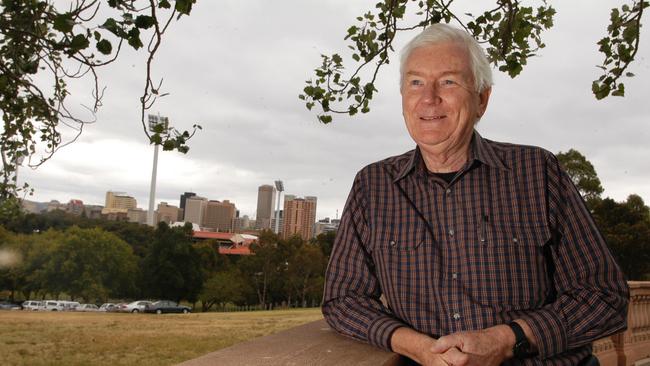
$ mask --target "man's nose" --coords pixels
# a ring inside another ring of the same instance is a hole
[[[422,93],[423,91],[423,97],[422,97],[424,102],[434,104],[439,104],[442,100],[440,93],[440,89],[437,84],[438,83],[427,83],[427,85],[423,88]]]

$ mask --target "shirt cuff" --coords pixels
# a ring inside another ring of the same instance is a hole
[[[368,329],[368,342],[375,346],[392,352],[391,342],[391,338],[394,332],[399,328],[407,326],[405,324],[389,316],[381,316],[373,320]]]
[[[545,359],[564,352],[568,349],[568,339],[566,329],[561,318],[551,309],[541,309],[541,310],[522,315],[520,318],[526,321],[533,333],[537,344],[538,358]]]

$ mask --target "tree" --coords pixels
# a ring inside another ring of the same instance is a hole
[[[596,205],[594,211],[594,217],[614,256],[629,280],[645,280],[650,279],[650,210],[638,195],[630,195],[625,202],[617,202],[610,198],[605,198]]]
[[[227,303],[242,304],[245,299],[245,294],[250,291],[249,285],[242,276],[241,272],[237,269],[232,269],[216,273],[207,280],[199,297],[202,303],[202,311],[209,311],[216,303],[222,306]]]
[[[431,0],[424,1],[408,0],[381,0],[369,11],[357,18],[358,23],[349,27],[345,38],[356,66],[347,74],[342,58],[339,54],[321,55],[322,63],[315,71],[315,78],[307,81],[303,93],[299,95],[309,110],[318,105],[319,111],[317,117],[321,123],[331,123],[333,114],[344,114],[351,115],[370,112],[369,104],[377,90],[374,83],[382,66],[390,62],[394,39],[398,33],[426,27],[436,23],[456,23],[465,29],[486,46],[489,61],[502,71],[513,77],[519,75],[529,58],[536,55],[545,46],[541,34],[553,26],[554,8],[543,1],[540,7],[526,6],[514,0],[497,0],[495,6],[479,15],[453,13],[450,7],[454,0],[445,1]],[[612,9],[607,35],[598,42],[598,49],[604,56],[601,76],[592,82],[592,92],[598,100],[610,95],[623,97],[625,90],[622,78],[635,76],[626,70],[635,57],[638,50],[642,15],[649,2],[642,0],[631,0],[632,4]],[[412,24],[408,21],[412,19],[417,19]]]
[[[132,295],[135,289],[135,283],[137,258],[133,254],[131,247],[112,233],[106,232],[99,228],[87,229],[72,227],[64,232],[60,238],[44,268],[44,277],[55,279],[55,281],[48,281],[52,290],[56,292],[64,292],[73,298],[82,298],[88,301],[105,300],[110,297],[127,297]]]
[[[578,189],[580,193],[587,203],[590,208],[593,206],[595,200],[599,199],[604,190],[598,177],[595,169],[591,162],[588,161],[585,156],[578,151],[570,148],[566,153],[561,152],[557,154],[558,160]]]
[[[154,240],[149,252],[143,261],[143,271],[144,295],[159,298],[169,298],[178,302],[184,298],[193,303],[197,300],[203,284],[203,279],[200,267],[200,259],[192,245],[191,238],[191,226],[171,228],[165,223],[161,221],[158,225],[154,235]]]
[[[172,20],[189,15],[196,0],[174,0],[174,5],[168,0],[82,0],[58,3],[50,0],[2,0],[0,11],[0,109],[4,125],[0,137],[0,155],[2,162],[0,185],[0,214],[14,216],[17,208],[16,193],[27,188],[16,186],[16,167],[26,158],[28,165],[35,167],[46,161],[60,148],[74,141],[81,133],[85,124],[92,122],[72,113],[66,102],[69,92],[67,86],[71,80],[89,77],[95,86],[92,91],[93,105],[87,108],[94,114],[101,105],[104,89],[101,85],[96,70],[115,61],[125,43],[136,50],[143,49],[147,56],[143,94],[141,98],[141,124],[151,143],[162,145],[164,150],[189,151],[186,142],[200,126],[195,125],[192,133],[186,131],[180,132],[169,126],[158,124],[150,134],[144,115],[157,98],[165,95],[161,90],[161,83],[153,82],[152,69],[153,59]],[[67,142],[63,142],[62,125],[77,131],[75,137]],[[45,89],[42,85],[53,85],[51,89]]]
[[[313,244],[303,243],[293,254],[288,261],[287,278],[287,282],[292,293],[296,295],[303,307],[307,307],[308,299],[317,300],[316,302],[320,303],[322,290],[324,283],[324,275],[327,262],[320,248]]]

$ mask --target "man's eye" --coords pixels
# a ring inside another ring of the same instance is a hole
[[[446,86],[450,86],[457,85],[457,84],[454,80],[448,79],[446,79],[441,81],[441,85]]]
[[[421,80],[413,79],[415,80],[411,80],[410,84],[414,86],[418,86],[423,85],[423,82]]]

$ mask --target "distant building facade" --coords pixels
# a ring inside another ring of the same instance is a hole
[[[314,236],[317,236],[323,233],[332,232],[336,232],[338,229],[338,225],[339,227],[340,220],[335,220],[337,219],[330,220],[330,218],[325,218],[315,223],[314,228]]]
[[[195,224],[202,225],[204,215],[207,204],[207,199],[203,197],[193,196],[185,199],[185,203],[184,216],[183,221],[188,222]]]
[[[283,228],[282,237],[286,239],[297,234],[306,241],[313,237],[313,231],[316,214],[317,198],[312,196],[307,196],[304,198],[297,198],[292,195],[286,195],[284,203]]]
[[[128,209],[126,213],[127,219],[129,222],[133,222],[141,224],[146,224],[147,222],[148,211],[146,211],[140,208],[131,208],[133,209]]]
[[[274,186],[268,185],[262,185],[258,187],[258,195],[256,217],[256,228],[261,230],[264,229],[271,229],[271,222],[273,217],[275,202],[276,190]]]
[[[180,197],[180,208],[181,210],[185,210],[186,200],[191,197],[195,197],[196,195],[196,193],[192,192],[184,192]],[[180,220],[182,220],[184,217],[185,216],[181,216]]]
[[[116,192],[108,191],[106,193],[105,208],[108,209],[127,209],[125,210],[137,208],[137,203],[136,199],[121,192]]]
[[[157,222],[164,222],[170,224],[181,220],[181,212],[182,212],[180,208],[169,204],[165,202],[160,202],[157,207]]]
[[[236,209],[235,205],[227,200],[222,202],[213,200],[207,201],[202,223],[202,227],[208,228],[220,232],[233,232],[233,221],[236,216]]]

